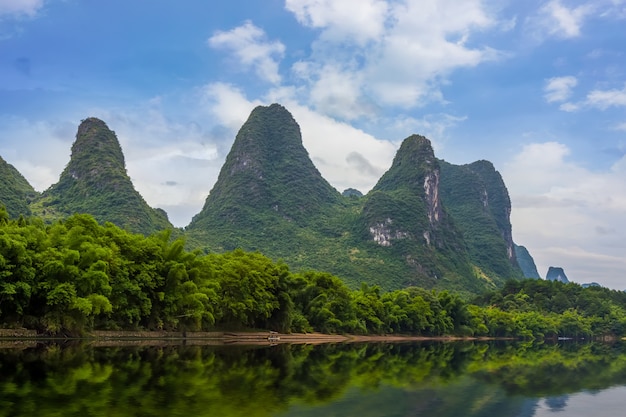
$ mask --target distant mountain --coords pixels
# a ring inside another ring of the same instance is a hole
[[[468,248],[470,259],[486,273],[506,278],[522,278],[523,274],[518,264],[512,238],[512,229],[510,221],[511,203],[504,181],[491,162],[482,160],[466,165],[454,165],[441,160],[441,198],[461,232]]]
[[[4,205],[8,212],[10,217],[17,218],[21,215],[30,216],[31,212],[29,205],[32,200],[36,199],[39,195],[17,169],[0,157],[0,205]]]
[[[203,208],[186,229],[190,245],[212,251],[222,251],[240,247],[246,250],[257,250],[275,259],[282,259],[295,269],[315,269],[328,271],[341,277],[356,288],[362,281],[388,289],[416,285],[427,287],[450,288],[471,292],[494,286],[505,278],[490,272],[491,276],[474,267],[470,261],[462,235],[440,200],[440,168],[429,140],[416,134],[404,140],[390,168],[366,196],[351,188],[340,195],[318,172],[303,146],[299,127],[289,112],[278,104],[256,107],[239,132],[216,182],[206,200]]]
[[[525,278],[540,279],[541,278],[537,270],[534,260],[527,249],[524,246],[514,245],[517,261],[522,271]]]
[[[394,254],[396,258],[403,259],[411,272],[404,283],[418,285],[441,285],[440,279],[458,281],[473,275],[462,236],[444,207],[440,198],[440,187],[441,175],[439,162],[435,157],[430,141],[423,136],[413,135],[404,140],[397,153],[390,168],[367,195],[364,200],[361,217],[367,231],[369,240],[382,247],[388,247],[387,255]],[[473,279],[461,285],[465,287],[476,284]],[[449,282],[445,285],[455,285],[459,282]]]
[[[288,111],[278,103],[267,107],[260,106],[254,109],[238,133],[214,186],[207,198],[201,212],[194,217],[187,229],[198,240],[220,250],[228,250],[240,247],[264,251],[275,249],[280,253],[285,242],[290,241],[298,230],[309,227],[313,229],[319,228],[334,206],[338,205],[342,197],[321,175],[310,159],[306,150],[303,146],[299,126]]]
[[[355,197],[359,198],[363,196],[363,195],[359,190],[352,188],[347,188],[349,189],[345,189],[342,193],[342,196],[347,197]]]
[[[366,196],[352,188],[339,193],[320,175],[303,146],[299,126],[290,113],[280,104],[256,107],[238,133],[218,177],[202,208],[185,230],[188,248],[218,252],[241,248],[248,251],[258,251],[276,260],[282,260],[293,270],[320,270],[337,275],[355,289],[363,282],[389,290],[412,286],[453,290],[473,294],[502,285],[505,279],[523,277],[517,259],[521,251],[515,248],[511,235],[509,196],[501,177],[490,162],[484,161],[458,166],[436,159],[429,139],[414,134],[403,141],[389,169]],[[171,227],[164,211],[150,208],[134,188],[126,171],[123,153],[115,134],[100,119],[88,118],[79,126],[70,161],[58,181],[39,197],[14,169],[0,166],[5,188],[0,188],[0,201],[10,201],[6,196],[13,195],[22,208],[12,209],[19,213],[29,208],[33,214],[48,220],[61,219],[74,213],[89,213],[101,222],[109,221],[129,230],[146,234]],[[18,185],[12,192],[4,191],[9,183]],[[520,259],[534,264],[527,252]]]
[[[126,171],[125,162],[121,147],[114,132],[110,130],[104,122],[95,118],[87,118],[80,124],[72,149],[70,161],[62,173],[58,182],[45,191],[37,202],[31,205],[32,213],[47,219],[63,218],[75,213],[87,213],[92,215],[100,222],[108,221],[134,232],[148,234],[172,227],[164,210],[151,208],[135,189]]]
[[[570,282],[565,274],[563,268],[559,267],[554,267],[550,266],[547,273],[546,278],[546,280],[552,281],[556,281],[564,283],[568,283]]]

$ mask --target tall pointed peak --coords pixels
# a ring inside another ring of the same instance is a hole
[[[148,234],[171,226],[164,212],[150,208],[140,194],[136,191],[126,170],[123,152],[116,135],[102,120],[91,117],[82,121],[78,128],[75,141],[72,146],[71,158],[61,175],[59,181],[44,192],[42,203],[39,208],[40,216],[52,212],[54,218],[78,213],[92,214],[100,223],[108,221],[132,231]]]
[[[273,215],[301,224],[305,223],[325,205],[336,202],[342,196],[321,175],[311,160],[303,145],[299,126],[289,111],[281,105],[273,104],[269,106],[259,106],[254,109],[239,131],[219,175],[217,180],[206,201],[203,209],[192,221],[190,228],[200,227],[204,228],[219,221],[217,213],[232,213],[233,221],[243,221],[238,211],[250,208],[250,213],[261,213],[265,210],[270,210]]]
[[[91,169],[94,165],[117,169],[126,170],[124,157],[122,149],[115,133],[109,129],[105,122],[94,117],[89,117],[81,122],[78,128],[75,141],[72,147],[70,162],[68,165],[67,173],[73,176],[95,174]]]
[[[381,178],[374,188],[374,190],[390,190],[409,187],[415,190],[424,189],[424,178],[434,173],[438,176],[439,166],[438,160],[435,158],[433,149],[430,140],[423,136],[419,135],[411,135],[404,140],[396,154],[390,168]]]

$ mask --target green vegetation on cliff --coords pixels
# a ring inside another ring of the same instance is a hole
[[[353,290],[360,288],[361,283],[387,290],[397,290],[412,286],[441,290],[454,290],[466,297],[501,286],[506,280],[523,276],[516,262],[511,233],[509,197],[501,177],[490,163],[483,161],[458,167],[436,159],[430,141],[423,136],[413,135],[404,140],[389,169],[365,197],[355,190],[346,190],[345,195],[340,194],[318,172],[303,145],[298,124],[284,107],[273,104],[255,108],[239,132],[204,206],[184,232],[186,248],[197,249],[205,253],[222,253],[236,249],[259,252],[273,260],[281,260],[294,271],[319,270],[338,276]],[[0,192],[0,202],[5,195],[24,196],[22,209],[9,209],[10,215],[30,209],[35,216],[50,224],[76,214],[91,214],[100,225],[110,222],[129,231],[146,235],[172,228],[164,211],[150,208],[136,190],[126,172],[123,153],[115,134],[100,119],[88,118],[79,126],[70,161],[58,181],[38,198],[30,198],[27,183],[19,183],[20,193]],[[5,175],[10,183],[17,177],[11,172]],[[175,229],[176,237],[184,233]]]
[[[16,218],[21,215],[26,216],[31,216],[31,211],[29,205],[31,201],[37,198],[38,194],[23,176],[19,172],[17,169],[0,157],[0,205],[4,205],[11,217]]]
[[[471,259],[485,274],[496,279],[500,286],[508,278],[519,278],[523,276],[516,260],[509,216],[511,205],[507,190],[501,177],[490,162],[482,161],[460,166],[441,161],[441,199],[461,231]]]
[[[217,254],[185,251],[183,239],[172,240],[168,231],[146,237],[140,234],[132,234],[110,223],[101,226],[90,215],[76,215],[48,226],[39,219],[10,220],[5,210],[0,210],[0,326],[33,328],[43,332],[77,334],[93,329],[146,329],[195,330],[260,328],[288,332],[319,331],[331,333],[444,335],[448,334],[531,338],[558,337],[620,336],[626,333],[626,293],[595,287],[583,288],[577,285],[538,280],[508,281],[503,289],[486,294],[469,304],[457,294],[447,291],[431,291],[416,287],[384,292],[380,287],[364,284],[357,290],[350,289],[342,279],[327,272],[310,271],[294,273],[283,262],[275,262],[263,255],[239,250]]]
[[[89,118],[82,121],[72,148],[71,159],[61,175],[59,181],[44,192],[39,200],[30,206],[34,214],[48,220],[61,219],[76,213],[89,213],[102,223],[108,221],[134,232],[147,234],[172,227],[164,211],[150,208],[134,187],[126,171],[123,153],[116,136],[100,119]]]

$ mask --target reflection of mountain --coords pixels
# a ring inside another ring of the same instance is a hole
[[[141,415],[162,416],[177,415],[241,417],[342,416],[374,417],[387,416],[491,417],[495,416],[544,417],[564,406],[569,394],[568,409],[573,409],[576,399],[614,402],[623,398],[625,388],[613,388],[626,383],[626,353],[620,346],[592,345],[545,346],[540,347],[462,343],[454,344],[370,344],[345,345],[250,347],[185,346],[110,348],[81,347],[22,350],[0,349],[0,390],[3,402],[0,416],[24,417],[32,415],[32,401],[36,398],[39,415],[53,415],[62,402],[64,415],[83,415],[87,409],[91,415]],[[580,391],[594,389],[595,397]],[[550,401],[538,402],[535,398],[550,397]]]
[[[569,397],[568,395],[564,395],[560,396],[550,397],[545,400],[546,405],[553,411],[561,411],[566,408]]]

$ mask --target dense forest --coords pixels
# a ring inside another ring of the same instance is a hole
[[[469,300],[455,293],[413,287],[386,292],[377,287],[364,284],[357,290],[352,290],[338,277],[326,272],[312,271],[291,272],[285,263],[273,260],[257,252],[232,251],[218,254],[184,250],[185,241],[165,231],[148,236],[130,233],[110,223],[100,225],[91,215],[79,214],[49,225],[37,217],[11,220],[3,207],[0,211],[0,326],[23,327],[51,334],[79,335],[94,329],[159,329],[188,331],[238,329],[268,329],[283,332],[312,332],[370,334],[407,334],[431,336],[449,335],[536,338],[620,336],[626,332],[626,293],[599,287],[582,288],[578,285],[530,279],[508,281],[503,288]]]

